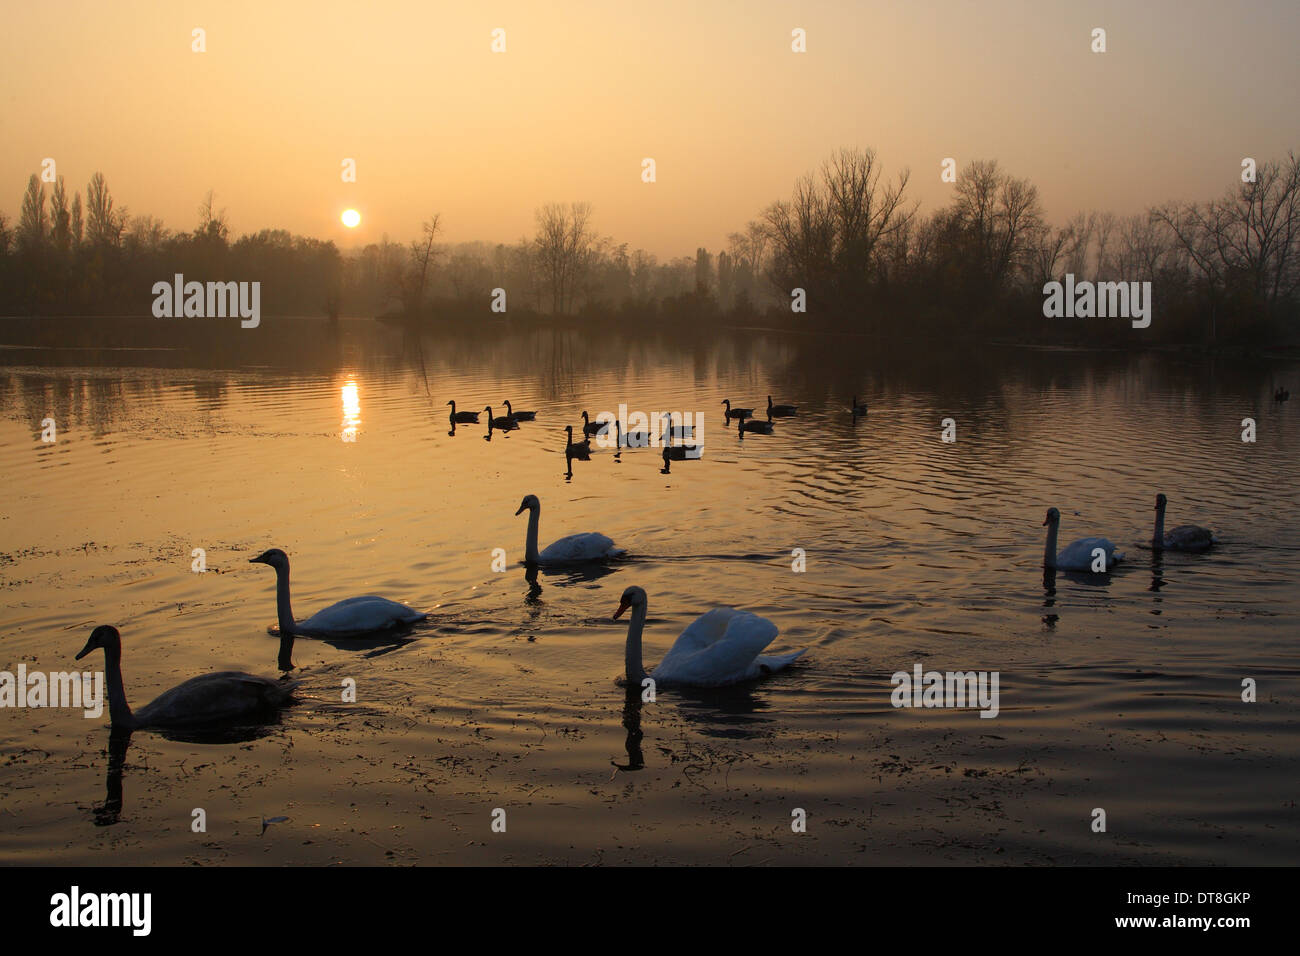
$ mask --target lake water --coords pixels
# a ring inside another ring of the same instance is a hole
[[[64,709],[0,711],[0,860],[7,863],[959,863],[1295,863],[1300,782],[1298,406],[1271,402],[1273,387],[1300,379],[1295,363],[946,346],[881,352],[864,339],[742,330],[704,336],[682,332],[533,331],[501,325],[416,339],[371,323],[299,323],[288,333],[301,352],[244,352],[48,348],[0,350],[0,434],[6,490],[0,505],[0,670],[99,669],[103,659],[72,660],[97,622],[120,627],[127,694],[136,706],[196,673],[229,668],[275,676],[274,573],[247,560],[272,545],[289,552],[298,617],[352,594],[377,593],[431,612],[403,641],[296,643],[302,702],[247,740],[185,742],[145,731],[111,742],[107,722]],[[714,605],[746,607],[779,625],[775,649],[809,648],[791,669],[760,684],[710,692],[665,689],[644,705],[618,687],[627,623],[610,618],[630,584],[649,592],[646,661],[653,664],[691,620]],[[566,473],[563,426],[619,407],[703,413],[704,455],[663,472],[658,450],[597,450]],[[524,575],[522,496],[541,498],[541,544],[576,531],[603,531],[630,554],[601,573]],[[999,672],[1001,712],[891,707],[892,673],[923,669]],[[1062,510],[1061,540],[1102,533],[1128,554],[1111,576],[1043,575],[1043,515],[1049,505]],[[1205,524],[1221,539],[1210,554],[1154,556],[1134,545],[1150,536],[1156,492],[1170,496],[1168,525]],[[767,395],[800,407],[770,435],[739,437],[722,422],[722,400],[763,407]],[[449,435],[446,401],[500,412],[505,398],[539,416],[508,435],[465,425]],[[871,403],[862,419],[846,410],[854,394]],[[206,550],[207,574],[191,571],[194,548]],[[1258,701],[1242,702],[1242,679],[1256,681]],[[1256,420],[1257,441],[1241,441],[1244,417]],[[956,442],[940,441],[943,418],[956,423]],[[340,699],[344,679],[356,680],[357,702]],[[44,418],[55,419],[57,441],[42,442]],[[792,832],[794,810],[807,812],[807,832]],[[196,808],[206,811],[206,833],[191,830]],[[1094,809],[1105,809],[1106,833],[1093,832]]]

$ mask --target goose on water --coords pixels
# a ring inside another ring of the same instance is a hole
[[[121,668],[121,639],[117,628],[101,624],[93,630],[88,641],[76,658],[80,660],[98,648],[104,651],[110,719],[113,727],[125,729],[160,728],[196,728],[270,717],[281,707],[289,703],[299,681],[280,681],[239,672],[216,672],[193,678],[165,692],[137,711],[132,711],[126,698]]]
[[[752,417],[754,410],[753,408],[732,408],[729,399],[725,399],[721,402],[726,406],[725,416],[725,420],[729,422],[732,418],[747,417]]]
[[[788,404],[773,404],[772,396],[768,395],[768,400],[767,413],[769,418],[774,417],[789,417],[797,414],[797,406]]]
[[[660,437],[661,442],[666,444],[671,440],[681,441],[694,438],[695,425],[673,425],[671,413],[664,412],[660,414],[660,419],[663,424],[663,430]]]
[[[805,653],[806,649],[784,654],[768,656],[761,653],[777,637],[778,629],[773,622],[752,613],[728,607],[716,608],[699,617],[682,632],[666,655],[648,675],[643,664],[642,635],[647,613],[647,593],[639,586],[630,586],[623,592],[619,606],[613,616],[615,620],[630,608],[631,612],[625,649],[625,674],[628,684],[639,685],[649,675],[658,685],[714,687],[760,678],[780,670]]]
[[[853,416],[866,415],[868,412],[868,406],[866,402],[859,403],[855,394],[852,401],[851,409]]]
[[[495,429],[507,431],[517,429],[518,425],[514,419],[508,416],[503,416],[497,417],[493,415],[492,407],[489,406],[484,409],[488,415],[489,430]]]
[[[773,434],[774,426],[770,419],[766,421],[758,420],[748,421],[745,416],[741,416],[738,425],[738,432],[742,435],[747,432],[757,434]]]
[[[510,400],[504,400],[507,411],[507,416],[516,422],[525,421],[534,421],[536,417],[536,411],[513,411]]]
[[[565,454],[568,459],[590,460],[590,439],[585,439],[580,442],[575,443],[573,440],[573,426],[566,426],[565,430],[567,438],[566,443]]]
[[[425,620],[428,615],[396,602],[372,595],[349,598],[333,604],[301,622],[295,622],[290,604],[290,565],[286,553],[279,548],[271,548],[249,562],[266,564],[276,570],[276,597],[278,622],[283,641],[284,635],[323,638],[356,637],[388,631]]]
[[[453,424],[460,423],[477,423],[479,420],[479,412],[464,411],[458,412],[456,409],[456,402],[453,400],[447,403],[451,408],[450,419]]]
[[[589,420],[589,416],[587,411],[583,410],[581,414],[583,421],[582,431],[585,437],[589,437],[597,435],[607,428],[608,422],[592,421]]]
[[[527,510],[529,514],[526,537],[525,560],[526,565],[560,565],[609,560],[623,555],[625,550],[615,547],[611,539],[603,534],[592,532],[575,534],[559,539],[540,552],[538,548],[538,537],[540,502],[536,495],[525,496],[516,512],[516,516]]]
[[[1105,537],[1088,537],[1073,541],[1057,553],[1057,547],[1060,513],[1056,507],[1050,507],[1047,512],[1043,525],[1048,527],[1044,553],[1044,566],[1049,569],[1093,572],[1095,550],[1100,549],[1104,556],[1102,573],[1111,571],[1112,566],[1123,559],[1123,554],[1115,551],[1115,545]]]
[[[1278,402],[1284,402],[1289,400],[1290,395],[1289,390],[1279,386],[1274,393],[1274,400]]]
[[[1168,498],[1161,492],[1157,496],[1155,508],[1156,512],[1155,526],[1152,541],[1152,550],[1167,550],[1191,552],[1201,552],[1209,549],[1216,541],[1212,533],[1206,528],[1194,525],[1179,526],[1168,532],[1164,532],[1165,515]]]

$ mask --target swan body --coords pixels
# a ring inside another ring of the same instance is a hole
[[[864,415],[868,413],[868,406],[866,402],[859,403],[857,397],[854,395],[852,402],[851,409],[853,416]]]
[[[745,432],[760,434],[773,434],[774,424],[769,420],[765,421],[758,420],[752,421],[747,421],[745,416],[741,416],[738,425],[738,430],[742,437]]]
[[[573,426],[566,426],[565,432],[567,436],[565,452],[566,458],[571,459],[576,458],[580,460],[590,460],[590,439],[585,439],[580,442],[575,443],[572,438]]]
[[[275,569],[277,584],[277,614],[281,635],[327,638],[356,637],[388,631],[425,620],[428,615],[396,602],[372,595],[349,598],[329,606],[301,622],[295,622],[290,604],[289,559],[281,549],[270,549],[257,557],[250,559],[250,563],[263,563]]]
[[[523,421],[534,421],[536,417],[536,411],[514,411],[509,400],[504,400],[507,411],[507,416],[516,422]]]
[[[464,411],[458,412],[456,409],[456,402],[453,400],[447,403],[451,408],[450,419],[453,424],[460,423],[477,423],[479,420],[479,412],[474,412]]]
[[[126,729],[195,727],[228,724],[244,720],[266,718],[290,701],[298,681],[279,681],[240,672],[216,672],[193,678],[165,692],[133,714],[126,699],[121,670],[121,640],[117,628],[102,624],[93,630],[87,644],[75,657],[78,661],[98,648],[104,649],[110,717],[113,727]]]
[[[753,415],[754,408],[732,408],[729,399],[725,399],[721,402],[726,406],[725,416],[725,420],[729,422],[732,418],[749,417]]]
[[[1157,495],[1156,504],[1156,519],[1152,542],[1152,550],[1167,550],[1191,552],[1201,552],[1210,549],[1216,541],[1211,531],[1203,527],[1192,525],[1179,526],[1168,532],[1164,531],[1165,514],[1167,503],[1167,497],[1162,493]]]
[[[773,622],[752,613],[728,607],[712,609],[698,618],[683,631],[651,675],[657,685],[718,687],[763,677],[780,670],[805,653],[806,649],[779,655],[764,655],[760,653],[777,637],[778,629]],[[643,588],[632,586],[624,591],[615,619],[631,608],[625,656],[626,679],[638,685],[647,675],[642,660],[642,633],[646,618],[647,598]]]
[[[768,400],[767,413],[769,418],[774,417],[789,417],[797,414],[797,406],[786,404],[773,404],[772,397],[770,394]]]
[[[1058,553],[1056,549],[1060,518],[1059,510],[1053,506],[1048,511],[1043,525],[1048,527],[1044,556],[1044,566],[1050,569],[1092,572],[1095,549],[1101,549],[1104,553],[1104,566],[1106,572],[1123,559],[1123,553],[1116,552],[1114,543],[1103,537],[1088,537],[1072,541]]]
[[[538,547],[538,535],[540,503],[536,495],[525,496],[516,512],[516,517],[528,509],[529,515],[524,562],[529,565],[562,565],[611,560],[625,554],[624,549],[615,547],[613,541],[605,535],[593,532],[574,534],[557,540],[539,552]]]
[[[492,407],[489,406],[484,409],[488,415],[489,431],[493,428],[506,431],[517,429],[518,425],[514,419],[508,416],[503,416],[497,417],[493,415]]]

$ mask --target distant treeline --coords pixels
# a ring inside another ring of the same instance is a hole
[[[16,224],[0,213],[0,313],[12,315],[145,315],[151,310],[153,284],[181,272],[187,280],[260,281],[264,315],[374,315],[417,325],[491,317],[503,302],[508,317],[654,321],[687,326],[755,323],[813,330],[873,332],[885,336],[1005,339],[1014,341],[1149,344],[1257,345],[1300,341],[1300,165],[1294,152],[1281,161],[1263,163],[1218,200],[1166,204],[1123,219],[1108,213],[1079,214],[1061,227],[1045,223],[1035,185],[1004,172],[995,161],[973,161],[956,174],[951,203],[925,216],[908,198],[908,171],[887,180],[872,150],[844,149],[797,183],[790,198],[773,203],[729,239],[728,249],[665,261],[595,233],[589,203],[553,204],[538,209],[536,234],[513,243],[438,244],[439,217],[433,216],[409,246],[385,240],[344,256],[333,244],[270,229],[231,240],[226,215],[206,196],[193,231],[173,232],[156,219],[116,207],[103,176],[96,172],[82,195],[31,176]],[[1124,319],[1046,319],[1043,286],[1070,273],[1078,280],[1152,283],[1153,320],[1149,329],[1137,331]]]

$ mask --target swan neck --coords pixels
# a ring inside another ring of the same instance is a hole
[[[1162,547],[1164,539],[1165,508],[1163,505],[1157,507],[1155,525],[1152,542],[1154,547],[1158,548]]]
[[[539,563],[538,541],[540,506],[533,506],[529,511],[526,541],[526,563],[535,564]]]
[[[117,727],[133,727],[134,717],[126,698],[121,667],[121,650],[119,646],[105,646],[105,665],[107,690],[109,701],[110,723]]]
[[[1055,522],[1049,524],[1046,540],[1044,555],[1044,566],[1050,569],[1056,569],[1056,558],[1059,523]]]
[[[276,598],[278,623],[282,637],[291,636],[295,633],[294,617],[291,609],[289,572],[287,568],[276,568]]]
[[[643,664],[642,641],[642,634],[647,614],[647,605],[633,606],[629,623],[625,654],[625,673],[629,686],[638,686],[646,676]]]

